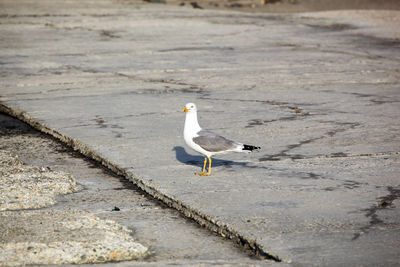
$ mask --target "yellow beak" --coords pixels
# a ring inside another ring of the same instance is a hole
[[[185,107],[183,110],[183,112],[186,112],[190,110]]]

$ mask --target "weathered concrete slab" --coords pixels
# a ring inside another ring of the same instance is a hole
[[[132,260],[145,256],[148,251],[146,247],[134,241],[130,235],[131,231],[115,222],[110,220],[102,220],[95,217],[92,213],[74,208],[67,210],[40,210],[39,208],[49,207],[56,203],[56,197],[62,194],[74,193],[81,187],[77,185],[74,177],[70,174],[58,171],[53,171],[47,168],[23,164],[17,157],[3,149],[0,153],[0,180],[0,266],[14,266],[38,264],[72,264],[95,263],[113,261]],[[17,211],[26,209],[39,209],[32,211]]]
[[[69,173],[76,178],[76,182],[84,188],[80,191],[58,197],[56,205],[49,208],[60,210],[82,209],[103,220],[111,220],[131,230],[130,234],[136,242],[149,248],[144,258],[119,262],[105,262],[106,266],[161,266],[171,265],[178,266],[209,265],[262,266],[283,265],[280,263],[264,262],[252,257],[252,253],[233,243],[220,237],[201,227],[196,223],[180,215],[178,211],[169,208],[145,194],[124,178],[116,176],[92,161],[86,159],[55,140],[33,129],[24,123],[4,115],[0,114],[0,150],[12,150],[25,165],[43,166],[47,169]],[[33,234],[35,238],[40,231],[35,232],[33,225],[29,234]],[[16,224],[7,224],[13,232],[16,228]],[[22,260],[26,252],[23,248],[19,252]],[[47,220],[47,212],[42,212],[42,220]],[[104,255],[96,255],[106,257],[110,255],[106,250]],[[54,220],[64,217],[52,216]],[[65,247],[60,243],[60,249]],[[14,259],[19,257],[13,254]],[[56,179],[53,186],[57,185]],[[74,216],[70,212],[68,216]],[[25,240],[30,239],[26,235]],[[115,207],[119,208],[118,212]]]
[[[133,241],[133,239],[130,235],[130,230],[112,221],[99,219],[89,212],[78,210],[54,210],[50,209],[45,211],[41,210],[21,212],[14,212],[6,211],[0,213],[0,253],[0,266],[14,266],[38,264],[72,264],[95,263],[136,259],[145,255],[148,249],[140,244]]]
[[[70,2],[63,3],[45,2],[25,8],[6,5],[1,21],[0,59],[2,63],[1,101],[13,109],[15,114],[68,142],[72,143],[83,152],[121,170],[145,190],[224,235],[229,235],[284,261],[307,265],[395,265],[399,263],[399,159],[399,68],[400,50],[398,42],[359,34],[356,26],[327,20],[290,15],[256,15],[229,12],[201,11],[163,6],[131,5],[96,0],[82,7]],[[213,176],[206,178],[192,175],[200,168],[202,158],[183,148],[182,131],[184,116],[180,111],[185,102],[196,101],[200,114],[200,124],[236,140],[261,146],[263,151],[249,156],[229,155],[214,160]]]
[[[67,173],[52,171],[42,167],[24,165],[17,157],[12,155],[9,151],[1,150],[0,153],[0,211],[9,210],[32,209],[47,207],[55,204],[57,195],[72,193],[78,191],[80,187],[76,183],[74,177]]]

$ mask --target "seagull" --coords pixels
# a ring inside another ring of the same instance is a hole
[[[218,154],[224,154],[230,152],[243,152],[248,153],[261,148],[256,146],[251,145],[247,145],[227,139],[226,138],[211,131],[202,129],[198,123],[197,114],[197,106],[193,103],[189,103],[185,105],[183,110],[186,114],[184,129],[184,139],[187,145],[191,148],[205,156],[205,158],[202,172],[194,173],[201,176],[209,176],[211,173],[211,156]],[[209,162],[208,173],[205,172],[207,162],[207,158]]]

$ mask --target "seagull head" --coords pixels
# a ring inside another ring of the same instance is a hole
[[[186,112],[196,112],[197,110],[196,105],[193,103],[187,103],[184,108],[183,111]]]

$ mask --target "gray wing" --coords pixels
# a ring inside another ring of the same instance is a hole
[[[200,136],[193,138],[194,143],[195,143],[205,150],[211,152],[219,152],[229,150],[234,148],[239,144],[235,142],[227,139],[221,136],[210,131],[204,130],[202,130],[197,133]]]

